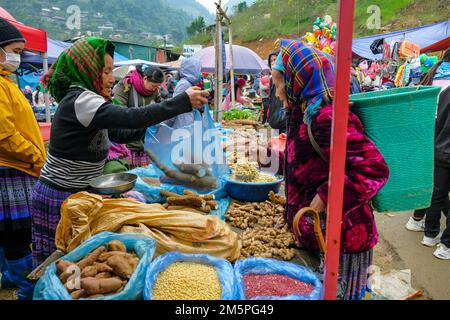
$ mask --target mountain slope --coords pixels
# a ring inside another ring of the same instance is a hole
[[[233,16],[233,31],[236,43],[248,46],[263,57],[267,56],[274,48],[274,41],[279,38],[299,38],[312,29],[312,25],[316,17],[328,14],[335,18],[337,17],[337,0],[286,0],[282,1],[268,0],[259,0],[247,10]],[[450,15],[450,7],[447,0],[397,0],[393,1],[377,0],[356,0],[354,37],[358,37],[400,30],[447,20]],[[372,14],[367,10],[372,4],[379,7],[381,11],[381,29],[369,29],[367,22]],[[208,34],[202,34],[197,37],[189,40],[189,43],[212,44],[212,36]]]
[[[194,18],[196,18],[200,16],[204,17],[207,24],[209,24],[214,22],[214,16],[209,12],[207,8],[206,8],[195,0],[165,0],[169,6],[170,6],[175,9],[180,9],[184,11]]]
[[[233,14],[234,14],[234,12],[233,7],[238,5],[242,2],[246,2],[248,7],[249,7],[255,3],[257,1],[255,0],[228,0],[223,7],[226,8],[228,8],[228,13]]]
[[[116,35],[118,40],[153,43],[157,42],[157,38],[150,35],[155,36],[169,34],[172,41],[179,43],[187,37],[186,28],[196,17],[192,12],[201,12],[203,6],[194,6],[195,0],[185,0],[184,2],[193,7],[190,14],[169,3],[173,0],[110,0],[106,1],[100,0],[28,0],[24,1],[10,0],[0,0],[0,5],[10,12],[17,20],[46,30],[50,37],[60,40],[64,40],[80,33],[84,34],[89,31],[107,38]],[[80,29],[69,30],[66,23],[74,13],[66,10],[73,5],[77,6],[81,11],[81,22]]]

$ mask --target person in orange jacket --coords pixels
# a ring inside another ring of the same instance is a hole
[[[31,240],[31,192],[38,178],[45,161],[46,153],[42,137],[31,106],[21,91],[9,77],[13,73],[17,70],[20,64],[20,54],[24,51],[25,39],[18,29],[6,20],[0,19],[0,177],[0,271],[2,275],[2,286],[15,286],[19,288],[18,299],[32,299],[34,285],[26,279],[27,274],[32,271]]]

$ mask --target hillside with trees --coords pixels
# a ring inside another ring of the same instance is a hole
[[[299,38],[312,29],[312,25],[316,17],[321,17],[327,14],[337,18],[337,0],[286,0],[282,1],[274,0],[257,0],[254,4],[237,13],[232,16],[234,39],[235,43],[246,45],[265,58],[274,48],[274,42],[279,38]],[[450,18],[450,7],[447,0],[397,0],[393,1],[379,0],[356,0],[354,38],[399,30],[445,21]],[[187,42],[193,44],[212,45],[212,32],[198,34]],[[371,5],[379,8],[381,16],[381,29],[372,29],[368,21],[373,14]],[[237,5],[244,1],[240,0]]]
[[[50,37],[59,40],[65,40],[81,34],[90,34],[118,40],[151,44],[162,43],[164,35],[169,42],[180,43],[187,38],[187,27],[201,15],[205,20],[211,22],[213,18],[205,8],[194,0],[110,0],[106,1],[100,0],[28,0],[24,1],[10,0],[0,0],[0,6],[6,9],[19,21],[46,30]]]

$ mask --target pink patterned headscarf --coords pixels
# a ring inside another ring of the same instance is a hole
[[[135,70],[132,74],[126,77],[125,76],[124,82],[127,86],[131,84],[141,96],[148,97],[154,94],[156,90],[149,90],[145,88],[144,83],[144,79],[142,75],[140,74],[138,70]]]

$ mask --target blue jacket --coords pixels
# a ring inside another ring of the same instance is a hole
[[[177,85],[173,94],[173,98],[183,93],[191,87],[196,85],[199,81],[201,73],[202,64],[200,60],[193,58],[191,58],[182,62],[180,70],[180,80]],[[194,112],[189,112],[177,116],[165,122],[166,125],[175,129],[181,128],[190,125],[194,123]]]

